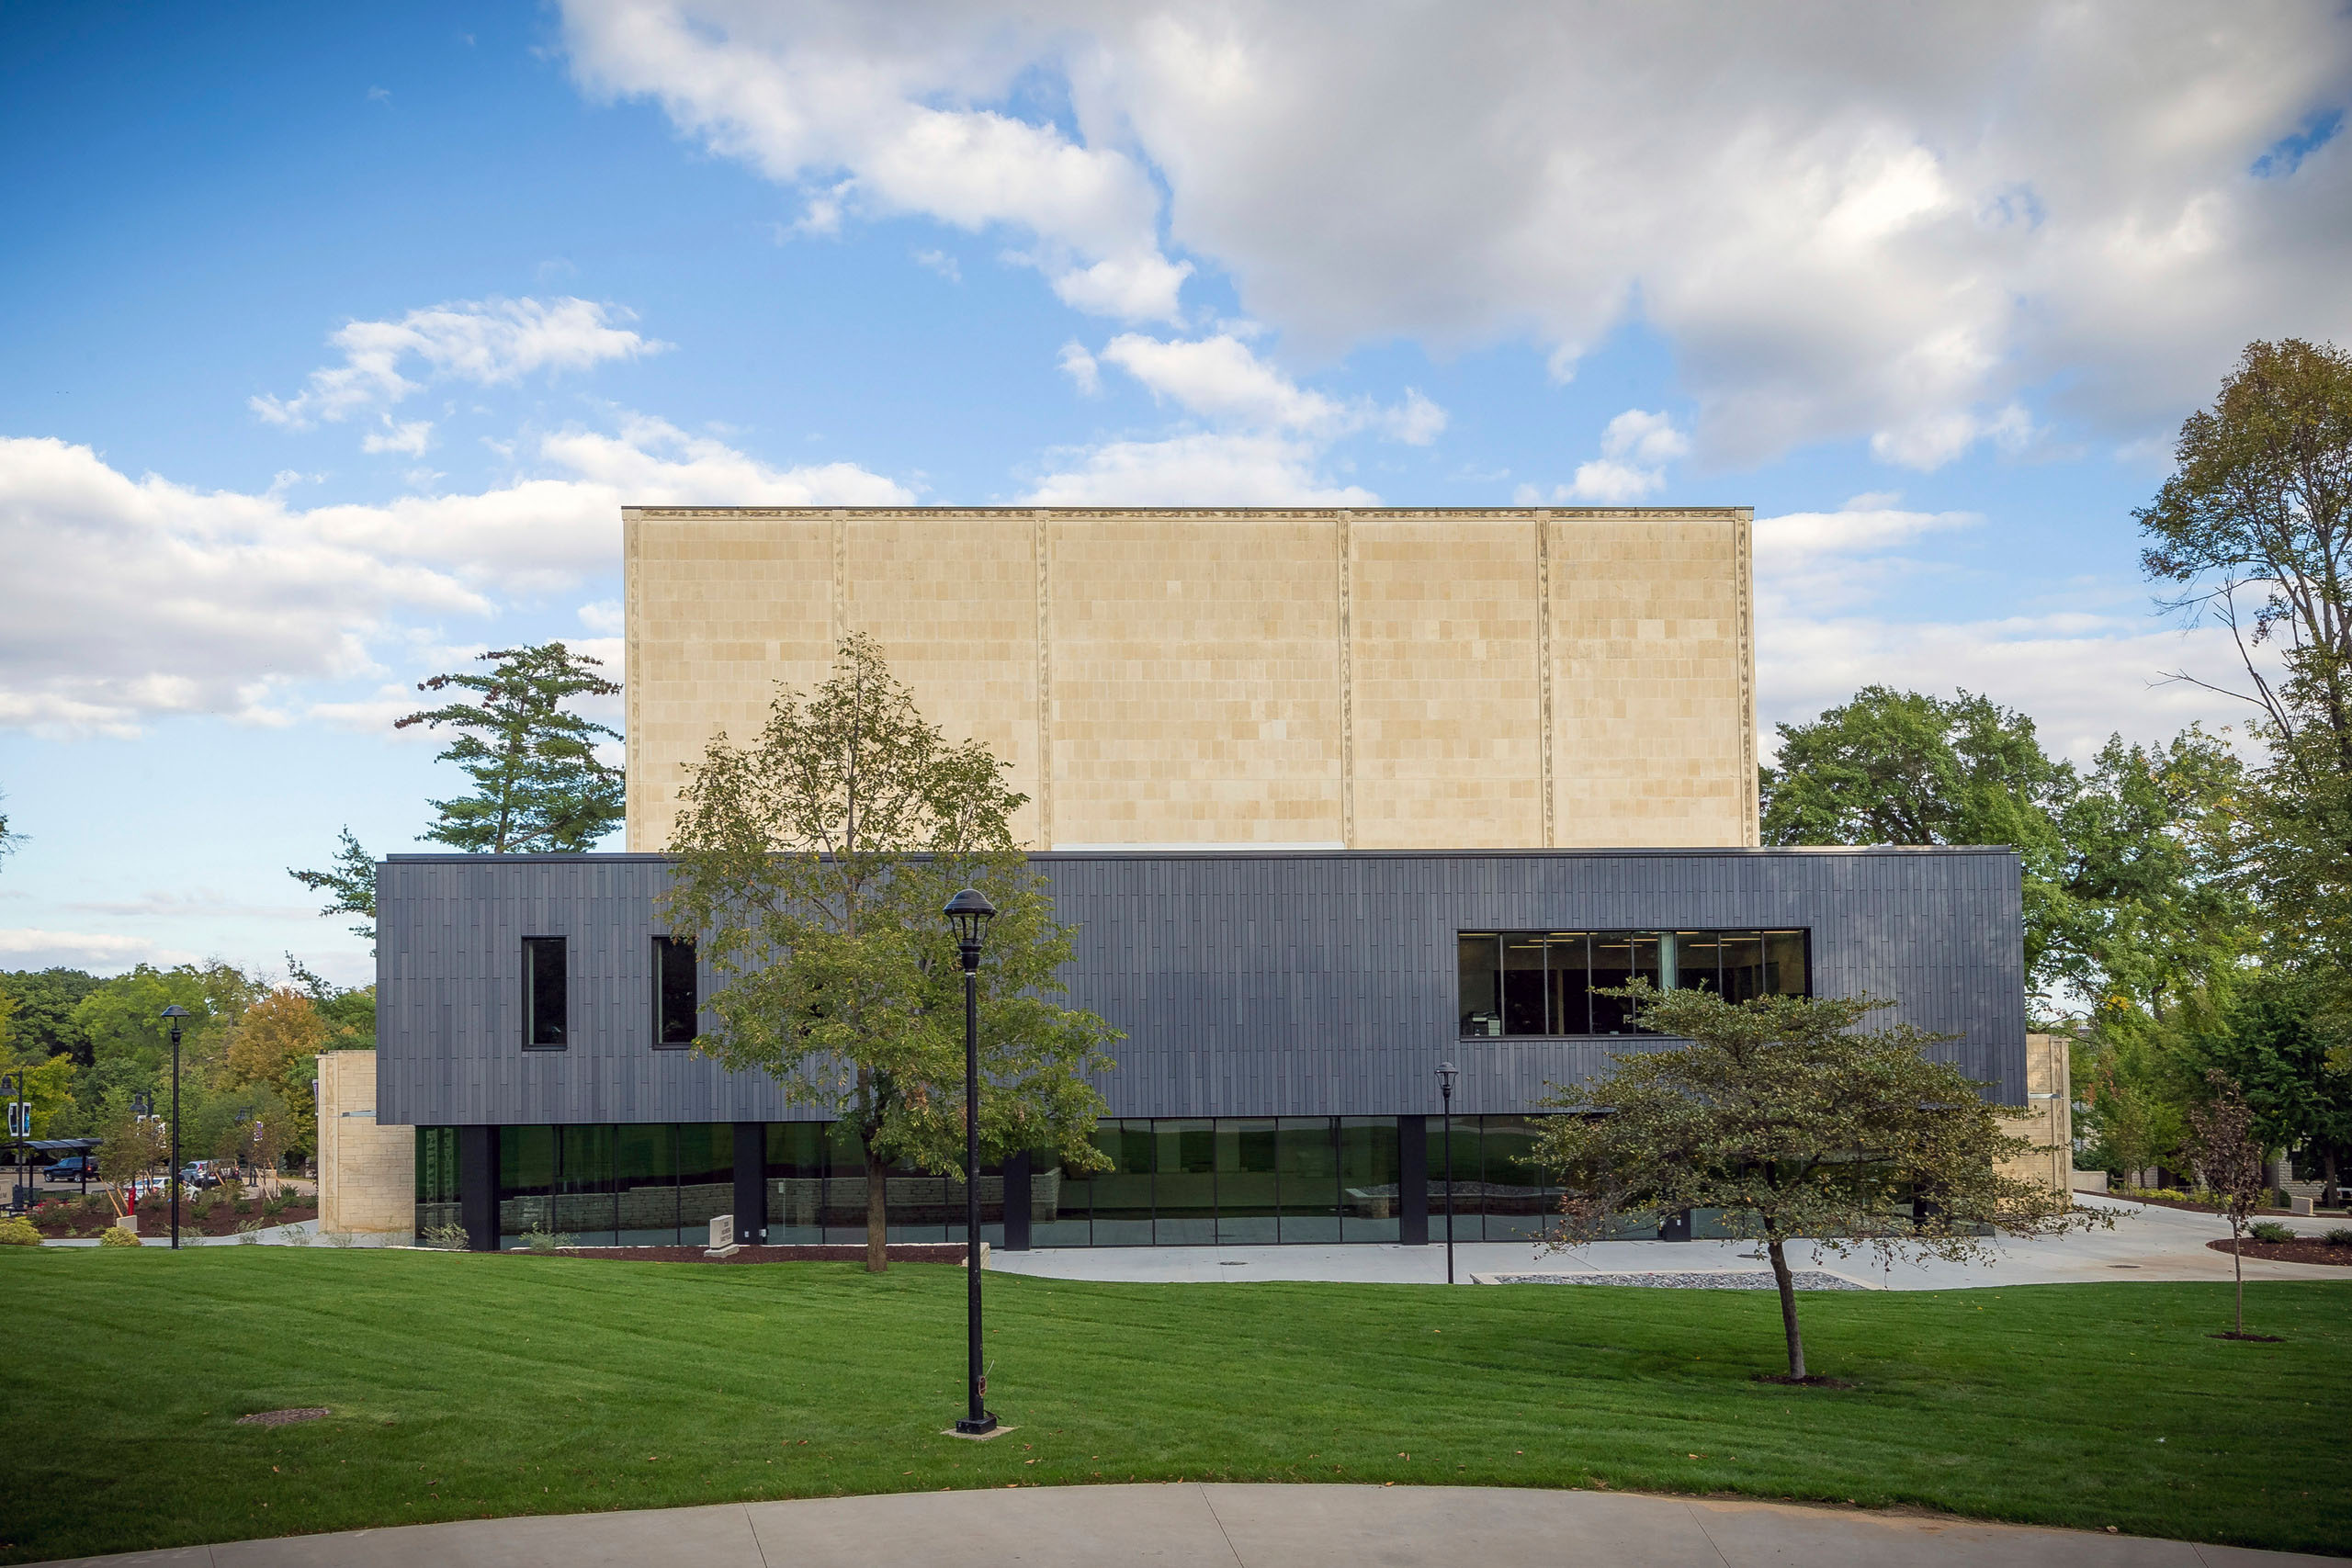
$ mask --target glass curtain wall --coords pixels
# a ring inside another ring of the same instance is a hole
[[[449,1126],[420,1126],[415,1129],[416,1142],[415,1172],[415,1236],[422,1242],[433,1229],[461,1224],[457,1128]]]
[[[1110,1164],[1104,1169],[1077,1174],[1043,1156],[1035,1162],[1032,1246],[1249,1245],[1396,1241],[1401,1235],[1401,1166],[1396,1118],[1107,1119],[1097,1127],[1094,1144]]]
[[[1458,936],[1458,1028],[1462,1037],[1612,1035],[1637,1032],[1623,999],[1594,994],[1644,981],[1656,989],[1710,988],[1735,1001],[1767,994],[1810,995],[1806,931],[1687,930],[1666,931],[1461,932]]]

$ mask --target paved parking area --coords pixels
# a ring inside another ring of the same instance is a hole
[[[2277,1568],[2341,1561],[2087,1532],[2027,1529],[1930,1517],[1719,1500],[1525,1489],[1175,1483],[965,1491],[451,1523],[191,1548],[80,1562],[198,1568],[865,1568],[953,1562],[960,1568],[1096,1568],[1143,1562],[1171,1568],[1402,1568],[1474,1562],[1484,1568],[1752,1568],[1801,1562],[1819,1568]]]

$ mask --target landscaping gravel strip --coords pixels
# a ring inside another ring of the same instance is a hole
[[[1477,1276],[1482,1282],[1515,1284],[1622,1286],[1655,1288],[1770,1291],[1778,1288],[1773,1275],[1768,1271],[1708,1270],[1667,1272],[1521,1273]],[[1826,1271],[1799,1270],[1792,1274],[1795,1289],[1856,1291],[1868,1288]]]

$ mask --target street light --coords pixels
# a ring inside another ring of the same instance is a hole
[[[954,896],[943,912],[957,933],[964,984],[966,1024],[966,1172],[967,1223],[967,1414],[955,1424],[956,1434],[979,1438],[997,1429],[998,1418],[984,1408],[985,1381],[982,1356],[981,1273],[978,1110],[978,1098],[977,978],[983,934],[996,909],[978,890],[968,887]]]
[[[10,1210],[31,1205],[31,1175],[28,1154],[24,1145],[29,1128],[29,1120],[25,1109],[25,1075],[22,1070],[0,1077],[0,1098],[9,1101],[9,1128],[17,1145],[17,1164],[25,1178],[24,1187],[17,1188],[13,1177]]]
[[[171,1163],[169,1181],[170,1201],[171,1245],[174,1250],[179,1249],[181,1168],[180,1149],[180,1071],[182,1032],[181,1021],[194,1015],[175,1003],[164,1008],[159,1016],[170,1021],[169,1038],[172,1049],[173,1092],[171,1123]]]
[[[1447,1283],[1454,1283],[1453,1227],[1453,1152],[1451,1134],[1451,1101],[1459,1070],[1455,1064],[1444,1061],[1435,1069],[1440,1082],[1443,1111],[1445,1158],[1444,1191]]]

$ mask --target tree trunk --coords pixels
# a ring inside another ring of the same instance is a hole
[[[866,1271],[874,1273],[887,1272],[887,1164],[868,1146],[865,1163],[868,1186]]]
[[[2343,1200],[2338,1179],[2335,1152],[2333,1145],[2322,1145],[2320,1149],[2323,1186],[2320,1207],[2338,1207]]]
[[[1803,1380],[1807,1374],[1793,1290],[1792,1274],[1785,1259],[1782,1241],[1777,1238],[1768,1239],[1768,1254],[1778,1287],[1785,1334],[1790,1377]]]
[[[2243,1304],[2243,1260],[2239,1224],[2233,1214],[2232,1221],[2232,1251],[2235,1281],[2235,1333],[2242,1337],[2244,1333]]]

